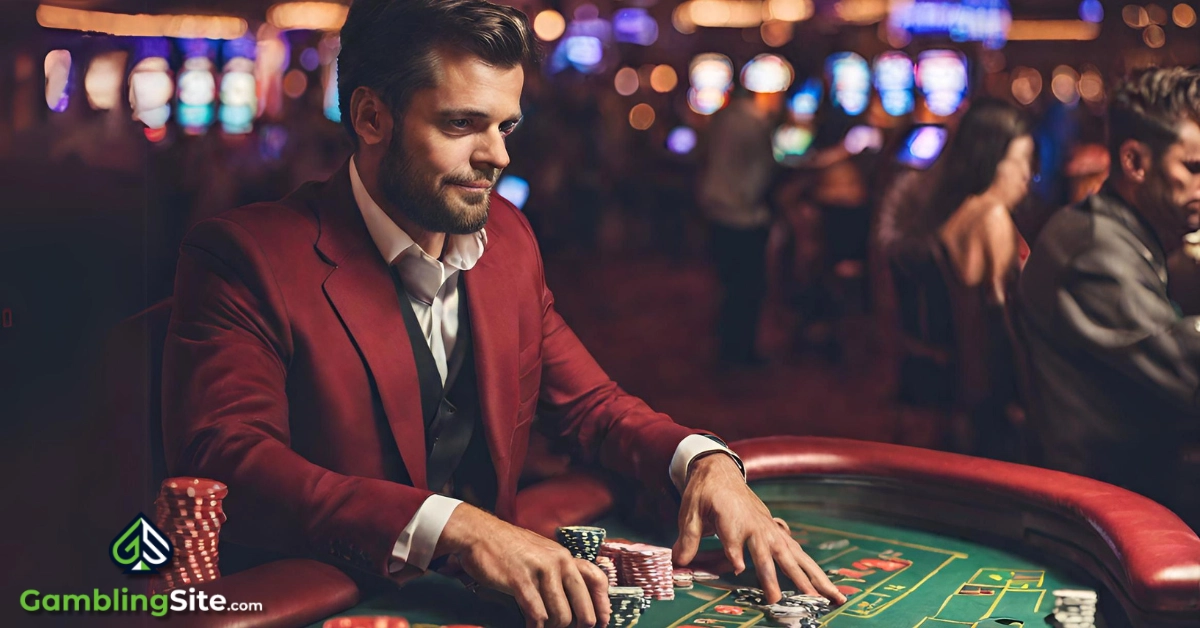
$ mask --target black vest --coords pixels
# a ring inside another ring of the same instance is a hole
[[[443,384],[430,348],[398,274],[393,267],[392,275],[401,301],[403,315],[419,378],[426,445],[426,476],[429,489],[436,492],[447,492],[454,497],[483,508],[493,511],[498,491],[497,479],[487,444],[480,407],[468,303],[462,272],[458,273],[459,323],[454,349],[447,358],[447,378]]]

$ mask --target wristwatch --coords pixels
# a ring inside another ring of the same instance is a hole
[[[690,477],[691,465],[695,463],[696,461],[713,454],[725,454],[732,458],[732,459],[738,467],[744,479],[747,477],[745,466],[742,460],[722,439],[710,434],[700,434],[720,445],[724,449],[706,451],[696,455],[689,463],[687,477]]]

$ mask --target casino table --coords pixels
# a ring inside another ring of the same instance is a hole
[[[793,535],[848,596],[848,602],[823,618],[824,626],[874,628],[1043,626],[1054,605],[1054,589],[1092,589],[1099,594],[1098,626],[1200,626],[1200,538],[1170,511],[1148,499],[1107,484],[1054,471],[915,448],[842,439],[785,437],[744,441],[732,445],[744,459],[752,486],[776,516],[788,522]],[[328,617],[363,615],[404,616],[411,624],[505,626],[524,626],[512,600],[496,593],[473,592],[455,579],[432,573],[383,594],[342,595],[337,612],[291,616],[308,620],[294,625],[321,626]],[[654,601],[637,625],[643,628],[773,625],[759,610],[734,603],[735,588],[757,586],[751,571],[733,577],[714,538],[708,538],[695,564],[722,577],[676,591],[674,601]],[[546,515],[528,527],[549,535],[557,525],[588,523],[607,528],[607,536],[670,546],[673,534],[631,527],[614,512],[573,514],[561,504],[547,504]],[[611,504],[611,500],[577,489],[570,498],[592,504]]]

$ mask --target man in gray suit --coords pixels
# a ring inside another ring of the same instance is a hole
[[[1147,495],[1187,516],[1196,505],[1196,488],[1187,489],[1181,477],[1181,446],[1200,429],[1200,317],[1185,317],[1168,295],[1166,257],[1182,247],[1184,234],[1200,228],[1200,71],[1172,68],[1142,70],[1117,88],[1109,105],[1110,174],[1103,190],[1076,205],[1059,210],[1040,233],[1019,281],[1017,324],[1028,351],[1031,385],[1030,422],[1037,451],[1034,460],[1050,467],[1111,482]]]

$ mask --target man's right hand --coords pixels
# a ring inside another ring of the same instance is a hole
[[[610,615],[607,577],[597,566],[585,560],[575,558],[562,546],[533,532],[514,526],[468,504],[460,504],[455,509],[442,532],[435,551],[435,557],[452,554],[457,557],[464,570],[480,584],[513,596],[524,614],[528,628],[587,628],[606,625]]]

